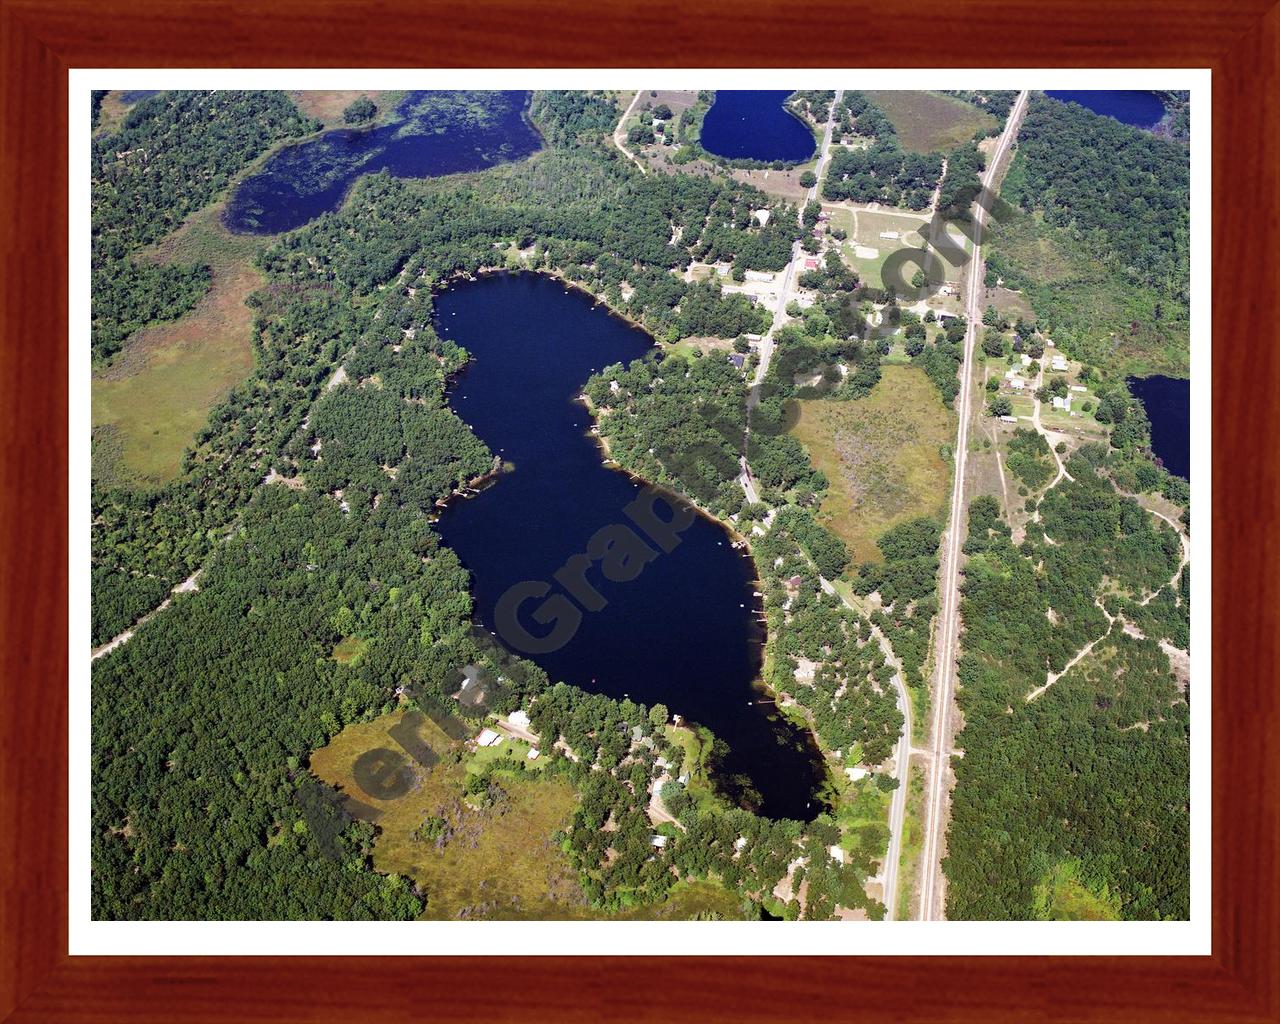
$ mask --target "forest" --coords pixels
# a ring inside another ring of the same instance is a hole
[[[943,155],[936,153],[924,155],[903,150],[891,123],[882,110],[861,92],[846,91],[837,114],[844,131],[872,140],[867,148],[832,147],[828,173],[823,182],[823,198],[834,201],[876,202],[918,210],[928,207],[943,170]]]
[[[271,91],[167,91],[143,99],[127,113],[118,131],[95,136],[92,147],[92,343],[95,360],[109,359],[134,330],[153,322],[175,319],[191,308],[207,290],[211,278],[207,266],[164,266],[131,257],[178,227],[187,215],[207,205],[250,163],[282,139],[304,135],[319,128],[319,123],[302,115],[284,93]]]
[[[1075,357],[1104,368],[1185,375],[1189,369],[1189,300],[1190,184],[1188,148],[1182,142],[1143,131],[1081,107],[1033,94],[1019,137],[1019,149],[1002,186],[1002,197],[1028,215],[995,223],[987,251],[987,285],[1001,279],[1006,287],[1023,291],[1034,308],[1041,330]]]
[[[1116,489],[1099,470],[1104,450],[1099,445],[1067,463],[1074,481],[1063,481],[1040,500],[1041,521],[1029,523],[1024,541],[1015,547],[995,498],[982,496],[971,502],[961,607],[963,634],[957,699],[966,723],[956,742],[965,755],[954,762],[957,779],[948,839],[948,916],[957,919],[1020,919],[1057,914],[1044,900],[1049,883],[1068,863],[1089,892],[1125,919],[1185,919],[1189,912],[1189,695],[1176,683],[1159,640],[1187,643],[1188,590],[1177,535]],[[1061,672],[1078,650],[1095,640],[1095,651],[1040,694],[1048,672]]]

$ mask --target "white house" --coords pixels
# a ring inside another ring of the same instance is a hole
[[[831,845],[828,850],[829,854],[834,861],[840,864],[845,864],[845,853],[841,847],[837,845]]]
[[[539,756],[540,751],[536,748],[531,748],[527,755],[527,760],[536,760]]]
[[[770,216],[771,211],[768,209],[759,209],[752,212],[756,219],[762,228],[767,226]]]
[[[1070,411],[1070,397],[1063,397],[1055,396],[1052,400],[1052,404],[1054,409],[1066,411]]]
[[[850,780],[855,782],[860,780],[869,774],[867,769],[859,767],[847,767],[843,770]]]
[[[476,742],[479,747],[489,747],[494,745],[501,740],[501,735],[497,732],[488,728],[484,728],[476,738]]]
[[[1051,361],[1051,366],[1054,371],[1066,371],[1068,367],[1066,361],[1063,357],[1055,355]]]
[[[1022,391],[1025,387],[1025,382],[1022,378],[1015,377],[1010,382],[1011,388],[1016,391]]]
[[[1021,362],[1023,366],[1030,365],[1031,361],[1031,357],[1026,353],[1021,353]]]
[[[655,834],[651,836],[651,846],[658,848],[663,848],[667,843],[667,837],[659,834]]]
[[[522,710],[518,710],[508,715],[508,721],[512,726],[522,729],[527,729],[530,725],[530,720],[528,714]]]

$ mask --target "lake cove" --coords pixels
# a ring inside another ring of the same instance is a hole
[[[498,163],[524,158],[540,148],[541,139],[525,115],[530,93],[522,91],[498,92],[412,92],[407,94],[386,123],[359,129],[335,129],[277,152],[260,171],[239,184],[228,203],[224,223],[235,233],[271,234],[297,228],[323,213],[338,209],[356,178],[384,170],[397,177],[432,177],[482,169]]]
[[[438,530],[472,573],[477,619],[503,640],[498,604],[515,585],[536,588],[518,602],[519,625],[533,637],[545,637],[557,623],[535,618],[548,600],[556,597],[558,610],[582,610],[564,646],[525,654],[557,681],[646,704],[664,703],[671,711],[712,730],[730,749],[714,771],[722,789],[750,805],[752,789],[760,795],[758,810],[768,816],[810,819],[821,809],[816,794],[823,781],[822,762],[809,734],[777,714],[774,704],[754,685],[760,673],[763,636],[754,564],[721,525],[701,515],[692,516],[669,553],[651,540],[652,555],[627,579],[612,582],[598,559],[585,570],[585,578],[604,603],[594,611],[569,596],[582,590],[579,579],[557,573],[589,549],[598,530],[620,527],[647,536],[626,509],[652,490],[603,464],[603,453],[591,434],[592,416],[576,399],[590,374],[616,362],[628,363],[654,351],[650,336],[551,278],[529,273],[492,275],[446,289],[435,300],[438,333],[468,350],[473,360],[455,382],[449,404],[511,469],[476,495],[449,503]]]
[[[1148,377],[1128,377],[1127,382],[1131,393],[1141,401],[1150,421],[1152,450],[1168,471],[1189,480],[1190,465],[1190,383],[1187,379],[1155,375]]]
[[[1046,95],[1064,102],[1074,102],[1097,113],[1108,116],[1135,127],[1152,128],[1164,117],[1165,109],[1163,103],[1154,93],[1147,91],[1115,90],[1098,91],[1082,90],[1065,90],[1061,91],[1048,91]]]
[[[700,139],[702,147],[708,152],[727,159],[749,159],[767,162],[778,161],[801,163],[813,157],[817,145],[810,129],[782,105],[791,92],[783,90],[718,90],[712,105],[704,117]]]

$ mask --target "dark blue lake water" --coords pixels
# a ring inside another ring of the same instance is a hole
[[[1172,378],[1158,375],[1143,378],[1131,377],[1127,380],[1131,392],[1142,402],[1151,424],[1152,450],[1170,472],[1189,480],[1190,466],[1190,383],[1188,379]]]
[[[429,177],[476,170],[527,156],[541,147],[541,139],[525,115],[529,93],[514,91],[471,94],[439,92],[414,92],[405,97],[388,123],[361,129],[337,129],[281,150],[255,175],[242,182],[231,197],[223,220],[233,232],[267,234],[294,229],[340,206],[353,182],[360,176],[385,170],[398,177]]]
[[[705,116],[701,133],[701,144],[708,152],[729,159],[753,159],[763,161],[803,162],[812,157],[817,147],[812,133],[806,125],[784,108],[783,104],[790,92],[783,90],[717,90],[714,102]]]
[[[1150,128],[1157,124],[1164,115],[1165,111],[1162,101],[1150,91],[1109,90],[1105,91],[1069,90],[1065,91],[1048,91],[1046,95],[1065,102],[1074,102],[1096,112],[1137,127]]]
[[[615,362],[627,363],[651,352],[650,336],[595,306],[590,298],[537,274],[495,275],[447,289],[436,298],[438,331],[467,349],[474,359],[454,385],[450,405],[494,451],[515,466],[476,496],[451,503],[438,522],[443,537],[471,572],[478,619],[501,637],[495,612],[500,597],[515,583],[548,581],[551,595],[565,593],[552,577],[602,527],[633,522],[622,511],[642,489],[626,475],[604,467],[600,449],[588,432],[593,422],[586,408],[574,400],[591,373]],[[760,795],[758,809],[771,816],[810,819],[820,810],[815,795],[823,773],[809,735],[779,717],[752,686],[760,672],[763,632],[758,620],[754,565],[717,523],[699,516],[682,534],[672,553],[660,553],[632,581],[609,582],[595,565],[586,576],[607,603],[602,610],[585,612],[572,640],[551,653],[528,655],[553,678],[613,697],[667,705],[671,711],[711,728],[731,748],[716,773],[726,792],[750,805],[752,788]],[[554,626],[532,621],[543,597],[523,604],[519,622],[537,637]]]

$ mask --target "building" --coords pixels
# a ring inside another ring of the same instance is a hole
[[[476,744],[480,747],[490,747],[501,741],[501,735],[497,732],[488,728],[484,728],[476,738]]]
[[[1065,359],[1061,356],[1055,355],[1051,361],[1051,368],[1055,371],[1066,371],[1068,367]]]
[[[1070,411],[1070,405],[1071,401],[1070,397],[1063,397],[1055,396],[1052,400],[1052,405],[1054,409],[1065,411]]]
[[[1028,366],[1031,362],[1031,357],[1025,353],[1021,353],[1021,362],[1023,366]]]
[[[735,840],[734,845],[735,851],[740,851],[746,847],[748,842],[747,837],[740,836]]]
[[[736,369],[742,369],[745,362],[745,357],[743,354],[735,353],[728,356],[728,360]]]
[[[1070,388],[1071,391],[1081,393],[1087,393],[1088,389],[1086,386],[1078,385],[1071,385]]]
[[[537,748],[531,748],[527,755],[527,760],[536,760],[539,756],[540,752]]]
[[[1024,390],[1026,381],[1019,377],[1015,377],[1010,380],[1010,386],[1013,390],[1018,391]]]
[[[651,846],[655,848],[663,848],[667,843],[667,837],[659,834],[653,834],[651,837]]]
[[[818,261],[812,257],[805,260],[804,265],[805,269],[810,270],[814,270],[818,269]]]
[[[517,710],[509,715],[507,720],[513,726],[520,729],[528,729],[530,725],[530,720],[528,714],[522,710]]]
[[[856,782],[866,777],[869,773],[867,769],[859,767],[846,767],[844,770],[848,778],[852,781]]]
[[[842,848],[837,845],[831,845],[828,850],[830,856],[836,863],[844,865],[845,861],[845,853]]]
[[[771,210],[767,209],[759,209],[752,212],[761,227],[767,227],[770,217]]]

